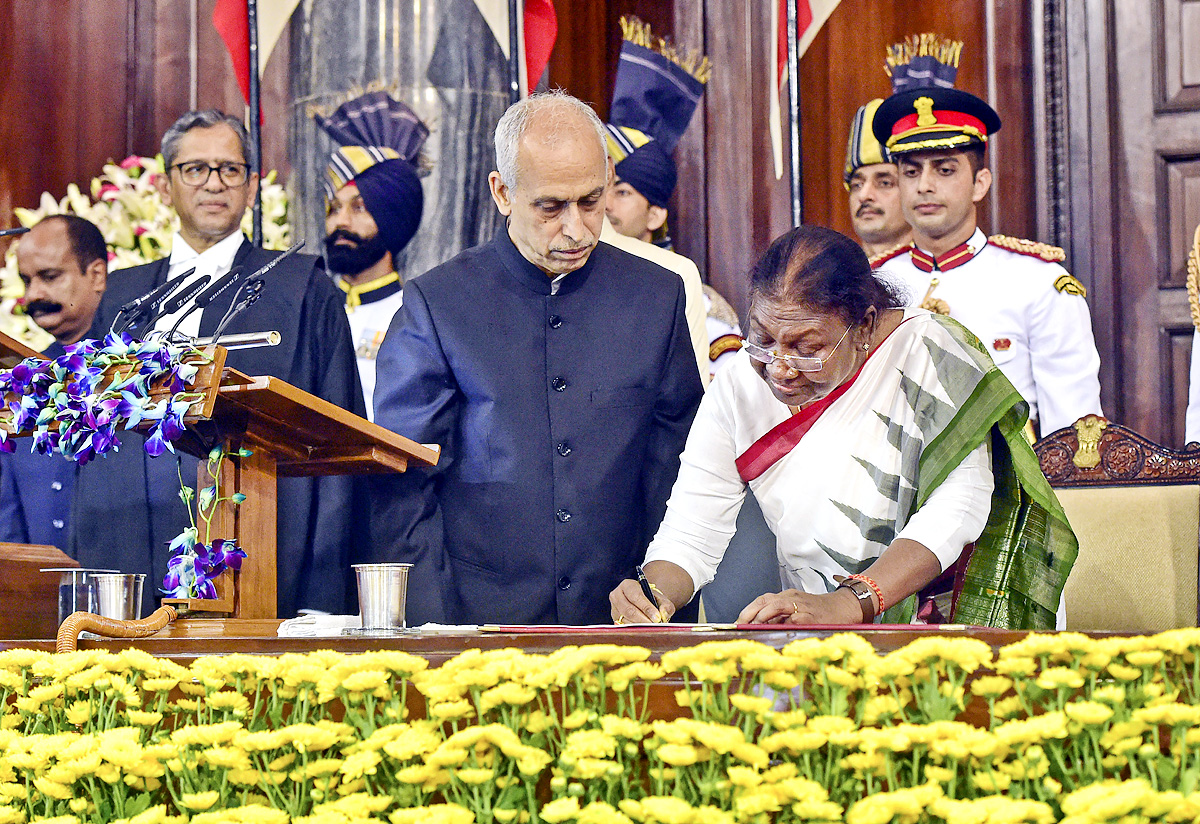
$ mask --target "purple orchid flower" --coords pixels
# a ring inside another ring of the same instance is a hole
[[[168,451],[174,452],[174,448],[165,437],[161,423],[153,428],[150,435],[146,440],[144,448],[147,454],[153,457],[157,457]]]
[[[97,342],[93,339],[87,339],[85,338],[73,344],[70,344],[64,347],[67,354],[73,354],[92,355],[98,351],[98,347]]]
[[[211,581],[202,574],[198,574],[195,587],[196,591],[195,598],[204,598],[213,599],[217,598],[217,592],[215,587]]]
[[[248,556],[233,540],[223,539],[215,539],[212,545],[212,554],[219,559],[219,564],[222,572],[226,568],[239,572],[242,560]]]
[[[61,436],[59,432],[47,430],[39,430],[34,433],[33,438],[32,450],[40,454],[45,455],[53,453],[58,447]]]
[[[189,554],[180,554],[174,556],[168,561],[167,572],[164,578],[162,591],[169,596],[182,598],[193,597],[195,591],[198,574],[195,565],[195,558]]]

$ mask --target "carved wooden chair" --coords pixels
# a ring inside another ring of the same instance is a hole
[[[1037,442],[1034,447],[1043,472],[1053,487],[1080,542],[1079,556],[1065,586],[1066,629],[1150,632],[1198,624],[1200,569],[1200,450],[1178,451],[1160,446],[1122,426],[1090,414]]]

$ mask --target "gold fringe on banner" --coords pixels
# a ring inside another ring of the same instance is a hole
[[[650,25],[635,16],[621,16],[620,23],[624,39],[639,46],[657,52],[683,69],[701,83],[707,83],[711,76],[713,68],[711,61],[697,49],[683,52],[668,39],[654,36]]]

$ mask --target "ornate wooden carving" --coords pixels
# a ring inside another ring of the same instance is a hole
[[[1037,442],[1034,446],[1042,470],[1053,486],[1067,488],[1137,483],[1158,484],[1200,483],[1200,448],[1184,451],[1161,446],[1123,426],[1095,416],[1086,416],[1073,427],[1061,429]],[[1094,448],[1098,456],[1094,463],[1082,458]]]

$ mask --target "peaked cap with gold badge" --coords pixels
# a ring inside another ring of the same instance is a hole
[[[667,40],[652,35],[649,25],[635,18],[621,17],[624,40],[619,59],[607,132],[609,154],[614,161],[617,177],[628,183],[654,205],[665,208],[677,182],[677,172],[671,154],[694,114],[712,70],[707,58],[698,53],[683,54]]]
[[[904,153],[933,149],[962,148],[971,145],[986,144],[988,136],[1001,128],[1000,117],[991,106],[976,96],[953,87],[962,45],[961,41],[950,41],[932,34],[913,35],[890,48],[887,60],[894,93],[881,104],[875,114],[872,125],[874,136],[893,157]]]

